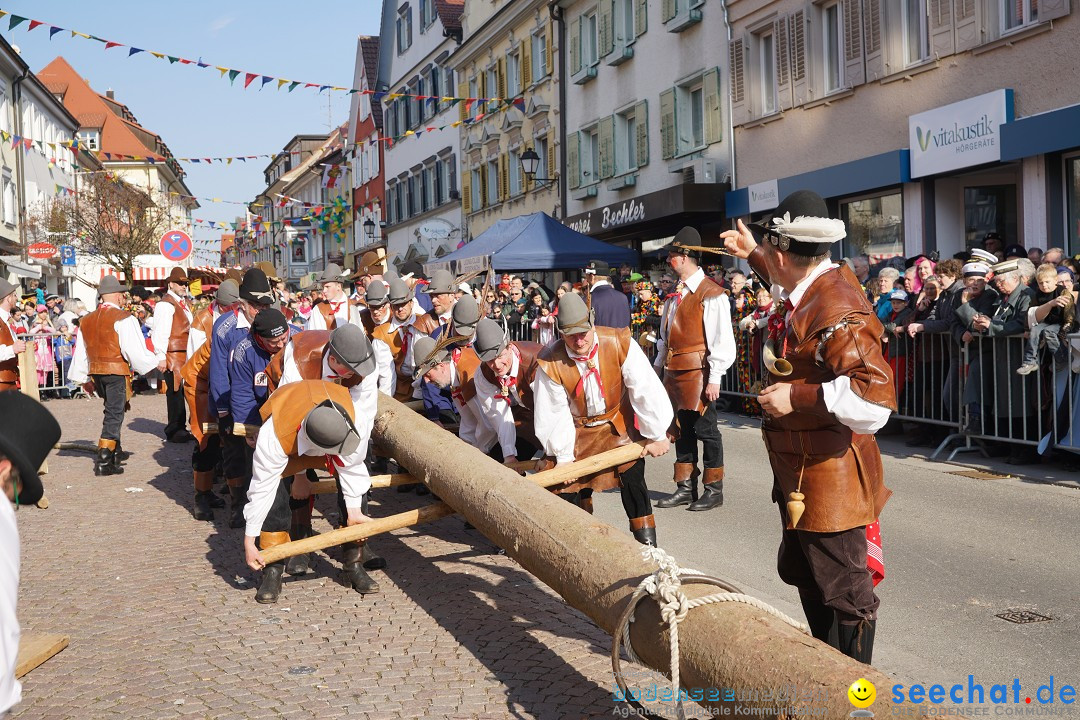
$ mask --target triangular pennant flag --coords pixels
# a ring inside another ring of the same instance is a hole
[[[289,82],[289,80],[281,78],[280,77],[277,81],[277,89],[280,90],[280,88],[284,85]]]
[[[231,157],[227,158],[226,159],[226,163],[227,165],[231,165],[233,158]]]
[[[54,26],[50,26],[50,32],[49,30],[50,37],[50,41],[56,33],[60,32],[64,29],[59,27]]]
[[[29,26],[28,31],[31,31],[35,29],[40,25],[45,24],[41,21],[35,20],[31,20]]]
[[[25,22],[28,18],[12,14],[9,20],[9,30],[12,30],[16,27],[23,22]]]
[[[90,35],[76,31],[72,30],[71,33],[72,37],[82,37],[86,39],[94,39]]]
[[[122,44],[117,42],[111,41],[106,41],[105,44],[105,49],[109,49],[113,47],[118,47],[122,46]]]
[[[174,64],[180,59],[177,57],[171,56],[167,56],[167,58],[170,64]]]
[[[299,84],[299,82],[297,81],[292,81],[289,86],[288,91],[288,92],[292,92]]]
[[[330,87],[329,85],[323,85],[319,87],[319,91],[320,93]]]
[[[144,52],[144,50],[139,48],[131,47],[129,50],[129,57],[141,52]]]
[[[211,66],[210,65],[206,63],[200,61],[196,63],[199,68],[203,68]]]
[[[261,81],[261,85],[260,89],[265,86],[268,82],[272,81],[274,78],[270,76],[262,76]]]
[[[152,51],[149,52],[155,57],[159,59],[165,59],[165,55],[163,53]]]
[[[230,69],[228,72],[229,78],[232,84],[238,76],[240,72],[239,70],[234,70]]]
[[[255,73],[247,72],[245,76],[244,88],[246,89],[257,76]]]
[[[0,19],[8,14],[8,13],[9,12],[0,10]]]
[[[187,59],[181,58],[178,60],[183,64],[191,64],[194,62],[192,61]]]
[[[219,66],[215,66],[220,72],[222,78],[229,70],[228,68]]]

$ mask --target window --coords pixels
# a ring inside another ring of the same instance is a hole
[[[487,161],[486,182],[486,196],[485,200],[488,207],[496,205],[499,201],[499,162],[495,159]]]
[[[430,106],[429,101],[413,98],[416,110],[416,119],[418,123],[429,119],[429,110]],[[419,96],[428,96],[425,79],[422,74],[417,80],[411,91]]]
[[[407,216],[412,217],[419,213],[419,195],[417,186],[418,180],[414,175],[407,178],[405,185],[407,195],[405,203]]]
[[[904,5],[902,10],[904,50],[904,57],[907,65],[917,64],[928,57],[928,33],[926,0],[902,0]]]
[[[11,172],[8,168],[4,168],[2,178],[2,207],[3,222],[13,226],[15,223],[15,209],[16,203],[15,186],[11,179]]]
[[[423,32],[434,22],[436,15],[434,7],[434,0],[420,0],[419,6],[420,8],[420,24],[421,32]]]
[[[582,178],[581,185],[588,185],[600,181],[600,144],[598,127],[594,126],[581,132],[580,161]]]
[[[454,94],[455,82],[455,77],[453,69],[445,69],[445,80],[443,86],[445,88],[444,95],[448,96]],[[444,106],[449,108],[449,105]]]
[[[531,53],[532,72],[531,75],[533,82],[535,83],[547,76],[547,37],[545,32],[540,32],[533,35],[531,39],[532,44]]]
[[[412,20],[411,7],[406,5],[399,9],[396,24],[396,30],[398,50],[398,55],[402,54],[411,47],[412,39]]]
[[[1065,245],[1066,255],[1076,252],[1080,247],[1080,156],[1065,159],[1066,171],[1065,175],[1066,181],[1065,189],[1066,195],[1067,215],[1068,221],[1065,238]]]
[[[520,156],[520,151],[512,151],[509,155],[509,193],[510,197],[515,197],[521,194],[524,189]]]
[[[477,76],[473,76],[469,81],[469,98],[479,98],[479,80]],[[475,116],[479,111],[479,103],[473,103],[471,106],[466,103],[466,116]]]
[[[839,2],[822,8],[823,75],[824,83],[824,91],[827,93],[836,91],[842,88],[843,79],[842,74],[843,60],[842,56],[843,46],[842,38],[841,11]]]
[[[426,211],[435,207],[437,203],[436,186],[435,178],[436,170],[432,165],[424,168],[422,172],[423,196],[423,210]]]
[[[847,257],[863,254],[869,256],[872,265],[887,259],[904,256],[903,235],[903,206],[901,193],[897,193],[848,201],[840,203],[840,215],[847,228],[847,236],[843,241],[842,254]]]
[[[640,147],[642,139],[647,143],[647,122],[644,102],[615,115],[614,120],[614,136],[615,160],[614,175],[620,175],[632,171],[643,165],[646,158],[640,156],[647,149]]]
[[[537,137],[534,144],[534,149],[540,159],[535,176],[544,179],[552,179],[551,170],[548,163],[549,146],[547,137]]]
[[[675,114],[676,128],[676,154],[680,155],[688,153],[704,147],[705,143],[704,122],[705,111],[704,102],[704,90],[702,81],[699,79],[690,84],[676,87],[676,110]]]
[[[515,52],[508,55],[506,62],[507,84],[507,98],[513,98],[519,95],[522,91],[521,84],[521,58],[520,53]]]
[[[582,58],[582,67],[590,67],[596,65],[598,61],[597,16],[595,10],[582,16],[580,26],[580,38]]]
[[[455,161],[452,155],[451,157],[441,161],[441,167],[439,171],[439,179],[440,183],[439,196],[440,205],[450,200],[450,193],[455,183]]]
[[[638,18],[634,11],[639,0],[615,0],[614,7],[614,36],[617,53],[635,41],[637,36],[644,32],[644,18]]]
[[[100,130],[96,129],[80,129],[77,134],[80,147],[88,150],[95,151],[100,150]]]
[[[759,73],[762,96],[761,101],[762,114],[767,115],[777,111],[777,93],[775,60],[776,56],[775,35],[771,32],[761,34],[758,38],[759,58]]]
[[[1005,31],[1038,22],[1038,0],[1001,0],[1002,6],[1002,29]]]
[[[499,97],[498,88],[498,75],[496,66],[492,65],[484,74],[485,82],[485,98],[489,99]]]
[[[471,170],[471,196],[470,198],[472,210],[476,211],[484,207],[483,196],[483,171],[479,168]]]
[[[11,107],[8,99],[6,83],[0,80],[0,129],[9,134],[12,129]]]
[[[443,97],[446,93],[443,93],[441,83],[443,78],[441,69],[436,66],[431,69],[429,76],[429,95],[435,98]],[[440,111],[440,100],[433,100],[425,101],[427,104],[432,117]],[[449,90],[446,92],[453,92]]]

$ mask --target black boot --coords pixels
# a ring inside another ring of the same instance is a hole
[[[655,503],[657,508],[670,508],[689,504],[698,500],[697,489],[697,467],[691,463],[675,463],[674,470],[674,479],[677,489],[673,494]]]
[[[207,491],[206,493],[209,499],[210,508],[219,509],[224,508],[226,504],[223,498],[211,491]]]
[[[633,531],[633,535],[636,540],[643,545],[654,547],[657,547],[656,531],[655,528],[648,527]]]
[[[95,461],[94,472],[95,476],[105,476],[118,474],[122,474],[125,470],[116,462],[115,455],[115,451],[105,447],[99,447]]]
[[[362,542],[346,544],[343,548],[343,563],[340,578],[343,583],[350,586],[360,594],[376,593],[380,591],[378,583],[367,574],[363,568],[360,559],[362,555]]]
[[[876,627],[876,620],[868,620],[864,619],[854,624],[840,624],[838,632],[839,642],[839,650],[844,654],[867,665],[871,664]]]
[[[230,528],[243,528],[245,525],[244,510],[247,500],[246,492],[242,486],[230,486],[231,496],[231,508],[232,514],[230,518]]]
[[[723,505],[723,484],[724,468],[705,468],[704,475],[703,492],[700,498],[689,506],[688,511],[703,511],[712,509]]]
[[[201,521],[209,521],[213,520],[213,506],[212,501],[214,497],[213,493],[209,491],[196,491],[194,502],[194,512],[193,510],[194,519]]]
[[[305,575],[310,572],[310,553],[303,553],[286,559],[285,571],[291,576]],[[290,536],[293,541],[309,537],[313,534],[310,525],[306,526],[301,526],[293,525],[290,530]]]
[[[382,557],[372,551],[365,542],[362,547],[361,561],[364,568],[371,570],[381,570],[387,568],[387,561]]]
[[[838,624],[835,612],[819,600],[801,592],[800,597],[809,628],[813,637],[835,648],[839,648],[838,629]]]
[[[278,561],[264,566],[261,582],[255,598],[258,603],[265,604],[277,603],[281,591],[284,566],[284,561]]]
[[[132,453],[129,452],[122,449],[121,443],[117,441],[115,452],[115,458],[117,463],[125,462],[131,457]]]
[[[655,528],[655,519],[653,513],[645,516],[637,517],[629,519],[629,525],[634,538],[641,544],[650,546],[657,547],[656,533]]]

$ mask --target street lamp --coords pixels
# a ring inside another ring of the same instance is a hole
[[[553,183],[557,182],[558,178],[557,172],[553,178],[541,178],[535,176],[540,164],[540,158],[533,148],[528,148],[520,155],[519,159],[523,172],[527,179],[542,186],[546,186]]]
[[[282,252],[280,247],[274,247],[274,264],[275,268],[281,268],[281,262]]]
[[[369,244],[375,240],[375,234],[376,224],[370,216],[363,223],[364,232]]]

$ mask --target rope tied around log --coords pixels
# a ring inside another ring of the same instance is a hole
[[[682,720],[686,718],[681,689],[679,661],[680,654],[678,625],[685,619],[690,610],[706,605],[724,602],[738,602],[747,604],[773,616],[805,633],[809,633],[809,626],[794,619],[761,600],[743,593],[736,587],[722,580],[691,569],[681,568],[673,557],[660,548],[643,546],[641,551],[644,562],[654,561],[659,567],[640,582],[613,634],[612,661],[613,672],[625,701],[648,717],[656,717],[630,696],[621,671],[620,649],[624,648],[630,661],[645,665],[633,650],[630,635],[630,625],[635,619],[636,606],[647,597],[651,597],[659,607],[662,620],[669,628],[670,667],[672,696],[676,701],[677,719]],[[721,592],[690,600],[682,590],[683,581],[712,585],[721,588]]]

